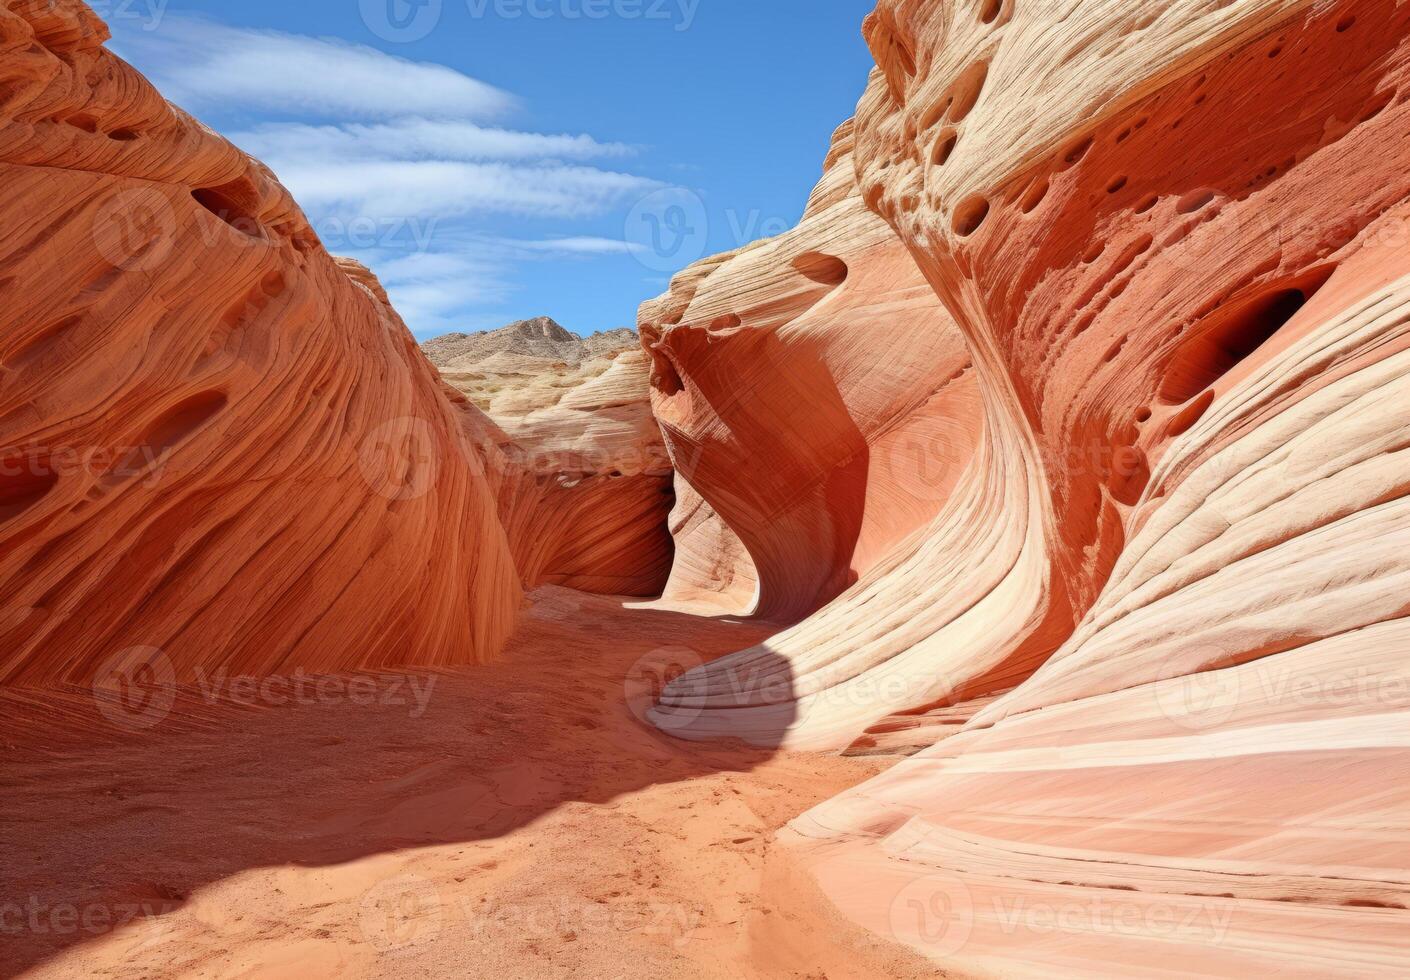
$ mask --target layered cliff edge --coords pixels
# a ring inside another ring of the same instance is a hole
[[[685,675],[667,688],[654,719],[675,734],[824,749],[903,742],[918,755],[795,821],[787,836],[846,914],[949,965],[981,974],[1383,976],[1407,969],[1410,802],[1406,622],[1410,265],[1406,260],[1409,14],[1393,1],[1034,5],[1012,0],[883,0],[864,30],[877,62],[854,122],[840,130],[823,184],[796,232],[698,264],[642,310],[642,334],[656,361],[655,400],[680,477],[701,498],[693,524],[722,523],[712,535],[678,533],[677,580],[727,593],[733,568],[758,570],[757,604],[809,616],[789,633]],[[879,444],[921,406],[968,383],[970,423],[921,454],[960,474],[931,490],[918,466],[896,479]],[[880,335],[910,348],[957,339],[956,375],[927,373],[944,355],[905,357],[867,346]],[[760,454],[788,479],[762,478],[743,494],[722,472]],[[866,548],[868,525],[890,525],[899,537]],[[731,378],[748,379],[736,399],[710,397]],[[799,564],[777,555],[787,546],[810,551]],[[775,540],[779,519],[806,531]]]
[[[103,47],[109,32],[99,17],[77,0],[6,0],[0,9],[0,207],[10,220],[0,259],[6,326],[0,341],[0,641],[0,684],[88,683],[154,666],[184,679],[198,669],[259,676],[296,669],[334,671],[396,665],[441,666],[482,662],[498,653],[515,624],[523,589],[549,579],[588,588],[654,591],[663,577],[669,542],[634,525],[625,543],[603,528],[588,545],[564,535],[619,499],[607,469],[563,473],[521,462],[518,444],[436,376],[369,270],[327,254],[298,208],[268,170],[165,100],[142,76]],[[668,507],[641,485],[623,510],[644,522]],[[589,467],[600,462],[593,432],[578,433]],[[549,542],[532,529],[536,521],[557,529]]]

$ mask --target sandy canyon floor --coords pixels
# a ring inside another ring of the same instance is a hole
[[[7,856],[0,874],[0,974],[7,976],[238,976],[750,977],[937,977],[934,966],[846,924],[773,842],[774,832],[796,814],[876,773],[887,761],[779,753],[735,745],[678,742],[640,723],[632,665],[664,645],[712,658],[769,635],[759,623],[690,615],[548,587],[537,592],[511,647],[496,666],[436,674],[383,674],[353,682],[267,684],[262,691],[227,677],[180,689],[159,722],[144,731],[81,689],[65,702],[5,692],[0,733],[0,834]]]

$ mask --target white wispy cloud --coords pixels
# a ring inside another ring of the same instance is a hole
[[[491,213],[569,218],[582,218],[600,215],[614,205],[643,195],[660,184],[652,179],[588,167],[559,165],[515,165],[445,161],[338,161],[285,163],[276,159],[268,162],[302,205],[312,212],[324,214],[335,211],[343,215],[379,219],[432,215],[450,217],[475,213]]]
[[[395,308],[412,329],[422,336],[459,329],[465,321],[464,311],[472,307],[503,303],[511,295],[512,287],[506,279],[507,268],[478,246],[471,245],[455,253],[415,253],[403,255],[364,255],[358,257],[375,268]]]
[[[315,125],[303,123],[268,123],[228,135],[231,140],[249,153],[266,160],[386,159],[391,160],[521,160],[550,158],[568,160],[629,157],[637,150],[622,143],[602,143],[587,135],[554,135],[484,127],[468,121],[412,118],[374,124],[355,123]]]
[[[507,247],[525,249],[531,252],[576,255],[628,254],[633,250],[632,244],[625,240],[586,236],[534,240],[505,239],[500,241]]]
[[[204,18],[168,15],[160,31],[124,33],[114,44],[119,53],[140,64],[169,98],[194,110],[211,106],[259,109],[280,116],[308,115],[353,119],[386,119],[405,116],[456,118],[495,118],[516,106],[512,95],[443,65],[412,61],[345,40],[227,26]]]
[[[443,65],[412,61],[345,40],[233,27],[203,18],[168,15],[160,31],[120,33],[115,48],[147,74],[170,99],[195,111],[260,120],[226,135],[238,146],[269,165],[302,206],[330,251],[360,259],[379,276],[399,313],[418,336],[501,325],[486,311],[509,303],[524,263],[579,261],[631,252],[627,241],[570,232],[543,238],[519,229],[531,218],[563,222],[602,217],[668,185],[628,171],[640,148],[582,133],[540,133],[511,129],[502,119],[518,106],[511,94]],[[483,226],[496,217],[513,218],[516,238],[496,237]]]

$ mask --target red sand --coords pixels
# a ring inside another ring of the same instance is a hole
[[[146,733],[116,733],[82,690],[64,706],[26,702],[23,692],[5,692],[0,730],[0,836],[8,845],[0,881],[1,975],[181,976],[814,977],[936,976],[935,968],[846,925],[774,848],[773,833],[796,814],[885,768],[882,762],[676,742],[642,725],[628,708],[624,679],[640,656],[665,643],[712,657],[767,636],[768,627],[623,606],[621,602],[549,587],[541,592],[501,663],[440,675],[377,676],[375,698],[340,687],[295,704],[244,707],[207,703],[200,689],[184,690],[170,716]],[[84,927],[128,918],[117,930]]]

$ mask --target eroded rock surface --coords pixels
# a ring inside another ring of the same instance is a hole
[[[670,571],[673,548],[667,523],[674,499],[672,467],[650,404],[647,361],[634,331],[623,329],[578,338],[545,316],[480,335],[447,335],[422,345],[457,402],[482,410],[487,419],[470,411],[467,424],[491,475],[499,512],[524,587],[547,583],[610,595],[659,596]]]
[[[0,4],[0,207],[8,222],[0,254],[0,294],[6,302],[0,366],[0,642],[0,682],[87,681],[124,650],[159,648],[182,674],[200,667],[255,674],[302,667],[319,671],[396,664],[471,664],[496,654],[512,627],[521,594],[507,541],[473,447],[431,368],[367,271],[337,262],[321,247],[295,203],[263,167],[168,103],[134,70],[102,47],[108,30],[89,8],[72,0]]]
[[[468,425],[490,473],[500,517],[525,588],[545,583],[610,595],[659,596],[671,568],[673,546],[667,523],[674,501],[672,466],[650,406],[648,358],[637,348],[572,364],[501,352],[479,362],[469,371],[442,370],[444,381],[458,391],[451,399],[470,399],[487,413]]]
[[[1406,259],[1409,12],[1397,2],[1114,3],[1045,4],[884,0],[865,28],[878,65],[857,112],[854,163],[861,199],[905,244],[895,277],[919,269],[965,342],[981,418],[963,475],[915,550],[892,548],[894,562],[917,561],[910,583],[947,583],[934,594],[857,584],[793,630],[747,656],[696,670],[667,689],[659,720],[686,717],[684,732],[767,736],[770,710],[783,721],[785,742],[838,747],[903,702],[946,740],[794,823],[828,892],[852,917],[961,968],[1009,976],[1145,974],[1367,976],[1405,971],[1410,855],[1410,774],[1406,614],[1410,264]],[[732,294],[741,323],[684,315],[686,330],[723,333],[719,349],[796,301],[782,286],[750,301],[751,277],[727,272],[748,250],[708,263],[675,289]],[[689,432],[728,416],[691,401],[718,367],[695,361],[667,327],[657,350],[676,372],[657,399],[664,425]],[[682,472],[759,559],[762,593],[772,586],[768,542],[708,471],[710,444]],[[793,390],[795,358],[773,359],[747,390]],[[832,591],[783,577],[800,610]],[[775,450],[787,460],[811,458],[810,440],[793,436]],[[858,685],[870,672],[899,684],[884,691]],[[887,740],[903,726],[894,718],[863,741]],[[875,637],[871,656],[855,655],[864,633]],[[839,431],[824,411],[812,433]],[[940,622],[922,613],[956,603]]]
[[[575,363],[613,355],[638,346],[636,332],[628,328],[599,331],[586,338],[581,338],[567,330],[550,317],[541,316],[516,322],[495,330],[471,334],[461,333],[447,334],[424,342],[420,345],[429,360],[439,368],[455,371],[470,370],[493,355],[503,353]]]

